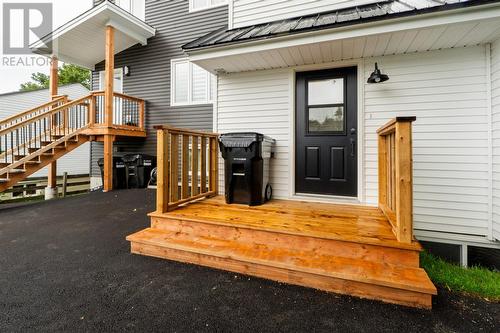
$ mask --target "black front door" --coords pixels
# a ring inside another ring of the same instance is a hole
[[[357,67],[308,72],[297,73],[296,82],[296,193],[307,193],[346,196],[357,196],[357,190]]]

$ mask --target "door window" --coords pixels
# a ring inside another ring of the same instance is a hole
[[[308,133],[345,133],[345,113],[344,109],[345,97],[344,78],[335,78],[333,79],[328,79],[312,80],[308,81],[307,94],[307,113]]]

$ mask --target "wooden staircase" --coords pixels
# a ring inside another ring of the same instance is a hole
[[[89,117],[86,105],[92,96],[88,96],[74,101],[68,101],[67,96],[58,96],[51,101],[33,109],[15,115],[0,121],[0,192],[7,189],[70,152],[89,140],[89,136],[83,135],[83,131],[89,127]]]
[[[224,205],[222,196],[190,205],[166,214],[151,213],[151,227],[127,237],[131,244],[132,253],[192,263],[319,289],[409,306],[430,308],[436,289],[423,269],[419,268],[419,253],[422,247],[416,242],[406,244],[398,242],[392,233],[390,224],[380,210],[374,207],[336,205],[275,200],[263,206],[253,207],[238,205]]]
[[[55,96],[52,101],[12,116],[0,121],[0,192],[5,190],[87,142],[91,140],[100,140],[106,135],[114,140],[118,137],[146,137],[144,126],[145,100],[122,94],[114,93],[113,100],[119,107],[110,109],[117,114],[106,115],[104,111],[105,95],[103,91],[97,91],[76,100],[70,102],[66,96]]]

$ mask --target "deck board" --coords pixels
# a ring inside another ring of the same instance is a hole
[[[247,228],[329,239],[339,240],[406,249],[417,250],[422,249],[418,243],[406,244],[398,242],[392,231],[389,221],[377,207],[357,205],[345,205],[285,200],[272,200],[264,205],[251,207],[244,205],[233,204],[229,205],[225,203],[222,195],[190,204],[165,214],[152,213],[151,216],[167,217],[175,219],[181,219],[207,223],[237,226]]]

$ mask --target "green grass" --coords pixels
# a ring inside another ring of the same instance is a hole
[[[470,295],[479,296],[492,301],[500,301],[500,272],[496,272],[482,267],[476,267],[464,268],[458,265],[449,263],[427,252],[422,252],[421,257],[421,265],[426,271],[433,282],[450,290],[458,292],[462,292]]]

